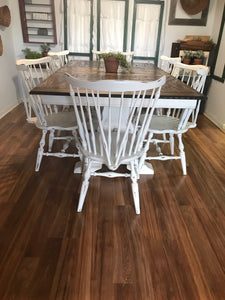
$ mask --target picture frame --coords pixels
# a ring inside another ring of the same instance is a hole
[[[175,25],[194,26],[206,26],[209,8],[209,6],[210,0],[206,7],[202,10],[200,18],[187,18],[189,19],[181,18],[176,18],[176,13],[178,2],[179,0],[171,0],[171,4],[170,8],[169,19],[168,25]]]

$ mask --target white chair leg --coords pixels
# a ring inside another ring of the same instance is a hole
[[[146,159],[147,150],[149,149],[149,145],[151,140],[153,136],[153,133],[149,133],[148,141],[146,143],[144,147],[144,151],[142,156],[140,157],[138,165],[138,174],[139,174],[144,163]]]
[[[43,155],[45,143],[45,139],[47,132],[47,130],[42,130],[42,137],[40,141],[40,145],[38,151],[35,170],[37,173],[39,170]]]
[[[178,134],[179,146],[180,154],[181,162],[183,173],[183,175],[187,175],[186,164],[186,159],[184,150],[184,146],[182,140],[182,134],[180,134],[182,133]]]
[[[131,167],[131,174],[132,186],[132,190],[133,198],[135,209],[136,214],[140,214],[140,207],[139,194],[139,190],[137,180],[137,175],[135,171],[134,170],[134,166],[132,162]]]
[[[72,140],[72,138],[67,138],[63,145],[63,149],[62,147],[61,152],[65,153],[69,146]]]
[[[159,156],[163,155],[161,148],[158,144],[157,142],[154,142],[156,150],[159,155]]]
[[[54,135],[55,131],[54,129],[51,129],[49,135],[49,152],[53,151],[52,150],[53,143],[54,139]]]
[[[174,134],[170,134],[169,137],[170,135],[170,147],[171,155],[174,155]]]
[[[79,200],[77,211],[77,212],[81,212],[83,207],[84,202],[87,192],[89,184],[90,172],[90,164],[89,164],[85,172],[84,173],[83,177],[84,177],[81,188]]]

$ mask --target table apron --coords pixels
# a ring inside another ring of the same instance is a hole
[[[168,98],[170,99],[166,99],[162,98],[164,99],[158,99],[156,106],[158,108],[192,108],[194,109],[198,100],[196,99],[174,99]],[[50,95],[41,95],[43,103],[43,104],[52,105],[52,104],[57,105],[73,105],[72,100],[70,96],[66,96],[58,95],[60,96]],[[102,105],[104,105],[104,98],[102,98]],[[85,99],[84,97],[84,102],[86,102]],[[147,102],[149,100],[146,100],[146,104]]]
[[[156,106],[158,108],[192,108],[194,109],[198,100],[196,99],[164,99],[164,98],[158,100]],[[42,99],[44,104],[51,105],[51,104],[60,105],[73,105],[72,100],[70,96],[61,96],[45,95],[41,95]],[[104,103],[104,97],[103,100],[103,105]]]

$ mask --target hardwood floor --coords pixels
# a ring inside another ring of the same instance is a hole
[[[22,300],[33,299],[104,300],[118,299],[157,300],[177,299],[198,300],[225,299],[225,134],[200,114],[197,128],[190,130],[183,137],[187,159],[187,176],[182,176],[180,161],[153,161],[155,176],[141,176],[139,183],[141,207],[141,213],[138,217],[134,211],[130,182],[128,178],[92,178],[82,213],[76,213],[81,176],[73,173],[74,159],[45,157],[38,173],[34,171],[40,132],[32,125],[25,123],[24,107],[20,105],[0,121],[0,300],[18,299]]]

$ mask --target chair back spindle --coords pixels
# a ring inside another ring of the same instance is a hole
[[[127,81],[122,82],[109,80],[105,81],[91,82],[84,82],[77,80],[66,73],[66,79],[70,86],[70,93],[72,97],[78,126],[77,135],[79,146],[85,157],[92,157],[96,160],[106,164],[109,169],[116,170],[120,164],[124,164],[131,158],[136,159],[142,155],[144,141],[148,132],[149,126],[156,102],[159,96],[160,89],[162,84],[165,80],[165,78],[150,83],[146,83]],[[106,110],[107,118],[102,118],[103,110]],[[117,109],[117,114],[114,120],[115,109]],[[126,92],[128,92],[130,97],[126,97]],[[141,116],[145,115],[141,122]],[[133,96],[130,96],[131,91]]]
[[[52,51],[47,53],[51,58],[52,56],[53,61],[53,65],[54,71],[56,71],[64,65],[67,64],[68,60],[69,50],[62,50],[64,51],[52,52]]]
[[[170,57],[163,55],[160,58],[160,68],[166,72],[170,74],[171,74],[171,73],[173,69],[173,63],[177,62],[181,62],[181,57]]]
[[[171,74],[174,77],[179,79],[199,92],[202,93],[204,92],[204,88],[209,69],[207,66],[201,65],[187,65],[182,63],[169,61],[174,64],[173,70]],[[190,121],[189,122],[189,127],[192,128],[196,127],[197,124],[196,124],[199,111],[200,107],[200,100],[198,100],[196,106],[195,110],[193,110],[192,116]]]

